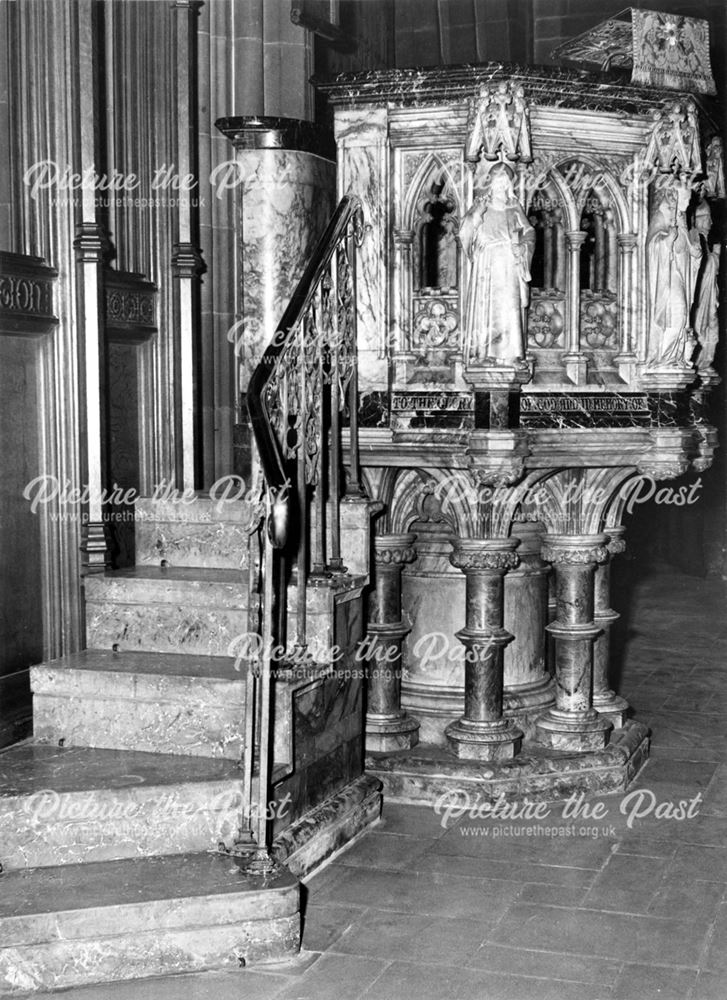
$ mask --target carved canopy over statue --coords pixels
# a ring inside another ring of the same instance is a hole
[[[525,312],[528,302],[531,261],[534,247],[535,232],[514,194],[514,176],[512,170],[502,162],[491,167],[484,192],[463,218],[460,235],[463,249],[471,264],[466,291],[464,314],[465,342],[465,363],[472,364],[510,363],[525,358]]]

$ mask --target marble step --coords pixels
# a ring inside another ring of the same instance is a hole
[[[283,961],[293,957],[299,949],[299,892],[297,882],[288,872],[262,879],[243,876],[229,858],[201,853],[13,871],[0,876],[0,993],[4,996],[97,983]]]
[[[86,577],[86,646],[94,648],[225,656],[234,640],[247,631],[248,582],[246,573],[235,570],[176,567],[172,568],[138,566],[133,568]]]
[[[53,747],[27,742],[0,752],[0,862],[4,871],[200,851],[214,849],[220,841],[234,842],[240,824],[241,798],[240,770],[229,761],[134,752]],[[4,898],[6,883],[5,876],[0,877],[0,897]]]
[[[246,696],[246,675],[233,658],[199,655],[89,649],[30,668],[30,681],[33,694],[34,734],[36,741],[65,745],[237,759],[243,754]]]
[[[135,503],[135,548],[137,564],[159,566],[163,560],[168,566],[240,569],[248,567],[248,533],[255,515],[253,505],[245,500],[214,500],[207,496],[198,495],[189,501],[142,498]],[[230,483],[230,497],[236,497],[240,489]],[[224,487],[220,487],[217,495],[224,496]]]

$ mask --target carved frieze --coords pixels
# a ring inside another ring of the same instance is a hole
[[[55,323],[53,294],[56,272],[42,263],[38,258],[0,252],[0,323],[18,332],[23,332],[26,327],[32,333],[39,324],[44,326],[49,323]]]

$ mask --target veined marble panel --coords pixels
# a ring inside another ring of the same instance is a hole
[[[183,569],[169,570],[139,567],[133,571],[86,578],[87,646],[103,649],[138,650],[226,656],[232,641],[246,630],[247,587],[244,575],[228,570]]]
[[[221,658],[212,665],[218,675],[209,672],[185,673],[183,663],[193,658],[185,656],[86,651],[80,655],[32,668],[34,735],[38,741],[67,745],[239,759],[243,752],[246,687],[244,675],[235,671],[233,659]]]
[[[222,840],[230,842],[237,834],[242,797],[239,770],[229,761],[192,760],[148,754],[24,745],[11,748],[0,758],[0,861],[4,871],[209,850]]]
[[[61,870],[53,868],[7,873],[3,878],[3,894],[0,906],[0,987],[7,995],[86,984],[280,961],[294,955],[299,949],[299,892],[297,882],[287,873],[267,879],[244,877],[228,857],[203,854],[184,855],[73,866]]]
[[[246,388],[249,377],[272,338],[307,262],[334,209],[335,165],[330,161],[307,152],[279,149],[238,149],[236,155],[244,177],[241,187],[242,255],[244,278],[242,291],[243,317],[234,340],[236,352],[241,362],[241,390]]]
[[[389,235],[386,225],[386,209],[388,198],[387,112],[385,108],[339,111],[336,116],[335,130],[339,151],[339,197],[351,191],[361,198],[364,211],[365,233],[362,245],[358,251],[357,292],[358,381],[360,391],[365,392],[375,389],[387,389],[388,381],[384,332],[388,327],[388,275]]]

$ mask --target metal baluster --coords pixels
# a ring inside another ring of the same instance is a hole
[[[356,231],[357,223],[354,218],[349,225],[344,245],[348,264],[347,272],[350,283],[351,307],[346,312],[346,322],[352,324],[350,341],[352,345],[351,372],[349,383],[349,433],[350,437],[349,448],[349,470],[346,496],[366,496],[360,477],[358,427],[358,372],[356,302],[356,247],[360,245],[360,239]]]
[[[298,420],[298,439],[296,443],[298,520],[297,577],[296,645],[301,652],[307,647],[306,595],[308,542],[308,527],[306,468],[307,442],[306,413],[306,377],[304,317],[299,324],[297,335],[299,339],[300,347],[299,369],[298,374],[300,381],[300,394]]]
[[[264,536],[263,575],[263,628],[262,632],[263,644],[258,682],[260,711],[259,746],[259,771],[256,824],[256,837],[258,848],[266,853],[268,848],[268,801],[270,784],[271,702],[271,667],[274,579],[274,551],[267,527],[271,512],[269,491],[266,496],[266,516]]]
[[[331,555],[328,567],[335,572],[345,572],[341,557],[340,536],[340,454],[341,450],[340,429],[340,412],[342,405],[340,379],[341,342],[338,319],[338,264],[337,253],[333,253],[330,264],[329,314],[331,326],[330,347],[330,426],[331,430],[330,453],[330,510],[331,532]]]
[[[312,349],[316,353],[317,377],[315,394],[311,401],[316,414],[317,440],[317,452],[316,457],[318,474],[314,481],[313,499],[315,506],[315,530],[313,542],[313,561],[311,576],[327,576],[326,561],[326,449],[325,445],[326,439],[324,396],[324,352],[325,340],[323,326],[324,317],[322,280],[316,289],[313,308],[317,321],[314,325],[315,339]]]

